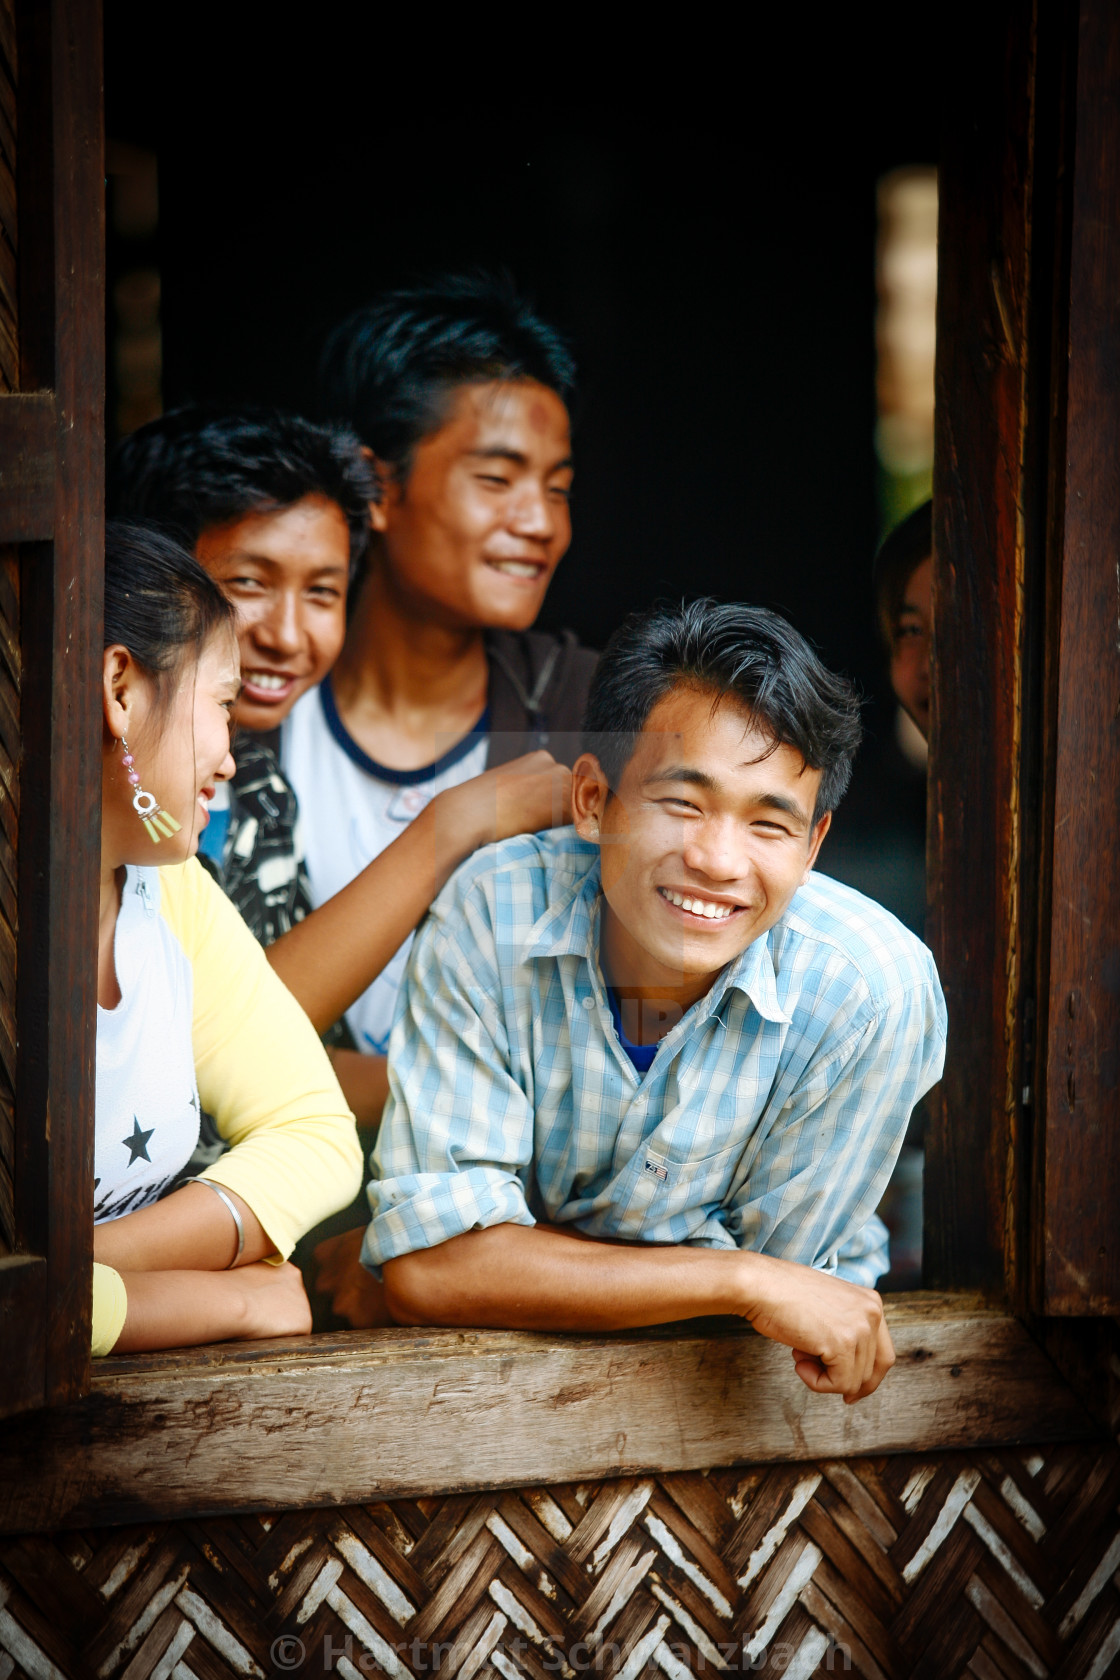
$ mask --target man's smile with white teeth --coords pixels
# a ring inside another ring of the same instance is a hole
[[[489,564],[496,569],[510,576],[527,579],[536,579],[544,569],[543,563],[538,562],[514,560],[489,560]]]
[[[294,675],[290,673],[278,673],[267,671],[246,671],[242,677],[245,684],[255,688],[279,691],[289,686],[294,679]]]
[[[691,913],[712,920],[724,920],[742,906],[715,903],[696,896],[687,896],[661,886],[658,890],[670,903]]]

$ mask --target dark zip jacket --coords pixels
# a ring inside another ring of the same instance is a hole
[[[484,638],[489,667],[490,738],[486,765],[489,769],[542,746],[562,762],[570,764],[578,753],[583,714],[598,655],[580,646],[572,631],[558,633],[489,631]]]

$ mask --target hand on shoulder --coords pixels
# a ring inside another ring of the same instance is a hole
[[[567,824],[571,818],[571,772],[546,750],[538,749],[490,770],[438,795],[433,803],[454,825],[454,832],[470,842],[469,850],[519,834]]]

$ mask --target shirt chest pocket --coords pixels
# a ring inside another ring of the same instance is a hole
[[[664,1141],[655,1134],[633,1154],[616,1178],[611,1197],[622,1214],[617,1233],[649,1240],[680,1241],[686,1231],[663,1228],[670,1221],[698,1227],[735,1192],[746,1175],[744,1162],[745,1140],[741,1138],[705,1154],[703,1145],[692,1147],[676,1139]]]

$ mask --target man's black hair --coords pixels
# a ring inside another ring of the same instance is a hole
[[[874,564],[875,597],[880,633],[889,652],[893,649],[900,614],[907,586],[916,568],[932,555],[932,502],[927,500],[916,508],[886,536],[877,553]]]
[[[339,506],[349,527],[351,571],[361,562],[369,542],[369,503],[380,498],[376,476],[356,437],[342,426],[317,424],[291,414],[258,407],[231,411],[188,406],[173,410],[129,434],[116,447],[110,460],[107,502],[110,515],[161,527],[192,551],[202,531],[249,515],[280,511],[311,495],[320,495]]]
[[[399,479],[407,476],[414,446],[446,422],[449,394],[458,386],[502,380],[532,379],[550,389],[569,407],[576,379],[574,361],[560,333],[539,316],[508,275],[450,275],[424,285],[392,291],[350,315],[329,335],[319,366],[321,412],[349,425]]]
[[[592,683],[583,726],[583,749],[596,755],[612,789],[616,789],[654,705],[679,683],[691,683],[709,692],[713,699],[733,698],[750,712],[756,725],[772,739],[772,750],[786,744],[798,752],[808,767],[822,772],[813,821],[836,808],[849,784],[852,763],[861,738],[860,703],[851,682],[825,668],[804,637],[776,612],[743,604],[722,604],[707,598],[673,605],[664,603],[628,618],[607,643]]]

